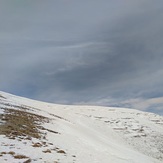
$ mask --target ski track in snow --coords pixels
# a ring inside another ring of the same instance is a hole
[[[36,101],[16,96],[2,92],[0,92],[0,115],[5,114],[5,109],[25,110],[27,112],[41,116],[47,117],[48,121],[42,122],[40,130],[42,137],[38,139],[36,138],[30,138],[29,140],[24,137],[19,136],[15,139],[10,139],[4,135],[0,135],[0,163],[21,163],[29,161],[29,162],[48,163],[82,163],[86,162],[91,163],[142,163],[146,162],[149,163],[159,163],[163,162],[163,117],[152,113],[147,113],[132,109],[107,107],[91,106],[81,106],[59,105]],[[15,155],[24,155],[28,157],[19,159],[14,158]],[[1,116],[0,125],[4,123],[3,116]]]

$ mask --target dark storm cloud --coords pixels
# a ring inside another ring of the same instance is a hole
[[[163,49],[162,45],[163,41],[163,25],[162,21],[163,13],[163,2],[160,0],[154,2],[151,0],[134,1],[122,0],[114,1],[108,0],[76,1],[72,0],[50,1],[23,1],[18,0],[14,1],[0,1],[0,46],[1,50],[0,59],[0,89],[9,92],[37,99],[54,102],[67,103],[89,103],[93,104],[136,107],[142,109],[139,104],[144,100],[152,98],[160,98],[163,94],[163,59],[162,55]],[[144,108],[151,108],[143,103]]]

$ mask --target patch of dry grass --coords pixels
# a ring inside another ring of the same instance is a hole
[[[16,159],[28,159],[22,163],[30,163],[31,161],[32,160],[28,157],[24,155],[20,154],[16,154],[15,152],[11,151],[9,152],[1,152],[0,156],[2,157],[4,155],[9,154],[13,156],[15,160]]]
[[[23,162],[24,163],[31,163],[31,161],[33,160],[29,159]]]
[[[17,159],[21,159],[30,158],[24,155],[14,155],[14,158]]]
[[[15,152],[11,151],[9,152],[8,153],[8,154],[13,155],[15,155]]]
[[[35,143],[31,146],[36,147],[41,147],[44,146],[40,143]]]
[[[63,150],[58,150],[57,153],[65,154],[67,153]]]
[[[41,134],[38,128],[39,128],[39,125],[47,120],[47,118],[42,116],[27,112],[28,111],[21,110],[9,109],[5,109],[3,114],[0,115],[1,120],[2,120],[5,122],[0,125],[0,135],[5,135],[10,138],[12,139],[16,139],[14,138],[20,136],[28,137],[41,138]]]
[[[49,149],[42,151],[45,153],[51,153],[51,150]]]

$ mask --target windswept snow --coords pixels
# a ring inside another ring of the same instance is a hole
[[[50,163],[112,163],[161,163],[163,160],[163,117],[152,113],[143,112],[131,109],[107,107],[91,106],[81,106],[59,105],[41,102],[19,97],[2,92],[0,92],[0,125],[6,122],[2,117],[4,116],[7,109],[13,109],[18,110],[30,115],[41,116],[48,119],[37,124],[37,125],[40,136],[39,138],[31,137],[25,135],[18,135],[12,139],[13,137],[2,134],[0,134],[0,162],[14,163],[23,162],[21,163],[36,162],[41,163],[45,162]],[[21,156],[25,156],[24,158],[19,157]]]

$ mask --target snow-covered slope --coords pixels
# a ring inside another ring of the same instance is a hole
[[[16,96],[2,92],[0,92],[0,162],[3,163],[7,162],[12,163],[22,162],[27,163],[32,162],[45,163],[43,162],[52,163],[146,163],[159,163],[163,162],[163,117],[150,113],[143,112],[131,109],[91,106],[81,106],[59,105],[41,102],[36,101]]]

